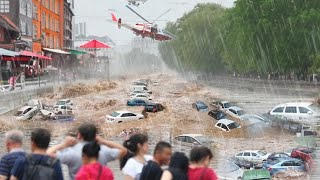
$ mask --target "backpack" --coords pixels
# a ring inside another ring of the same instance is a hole
[[[23,180],[55,180],[55,170],[53,166],[56,164],[57,160],[50,157],[45,162],[40,160],[37,160],[30,154],[26,156],[26,160],[28,164],[28,166],[25,166],[23,176]]]

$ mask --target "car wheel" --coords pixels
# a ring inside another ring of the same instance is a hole
[[[144,118],[142,118],[142,117],[138,119],[140,120]]]
[[[61,115],[62,113],[60,110],[57,114]]]
[[[122,123],[122,121],[117,122],[120,123]]]

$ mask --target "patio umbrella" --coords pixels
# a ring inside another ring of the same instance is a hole
[[[103,49],[102,48],[106,49],[107,48],[112,48],[106,44],[96,40],[92,40],[87,43],[80,46],[80,48],[89,49],[101,49],[99,48]]]

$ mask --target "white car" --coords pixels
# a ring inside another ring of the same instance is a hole
[[[227,110],[229,108],[233,106],[234,106],[231,102],[227,101],[217,101],[213,102],[210,102],[210,105],[223,109]]]
[[[64,105],[73,106],[73,104],[70,99],[63,99],[59,100],[56,104],[57,106]]]
[[[144,119],[144,116],[142,114],[130,112],[131,111],[115,111],[110,114],[106,116],[106,121],[112,123],[120,123],[128,121],[143,119]]]
[[[231,106],[233,107],[229,107],[227,110],[228,113],[233,116],[237,116],[237,117],[245,114],[245,113],[242,108],[235,106]]]
[[[68,105],[56,105],[55,107],[54,105],[53,112],[56,114],[72,114],[72,107]]]
[[[138,93],[136,94],[131,96],[131,99],[138,99],[148,101],[148,100],[152,100],[153,98],[149,95],[145,93]]]
[[[18,110],[15,115],[17,120],[26,120],[30,119],[38,113],[38,107],[36,106],[24,106]]]
[[[215,125],[215,127],[220,129],[226,132],[228,132],[233,129],[241,128],[241,126],[237,123],[234,121],[227,119],[220,119]]]
[[[292,121],[299,122],[308,123],[309,121],[316,120],[320,119],[320,107],[310,102],[297,102],[295,103],[287,103],[278,105],[273,108],[272,109],[269,113],[274,116],[284,117],[285,118]]]
[[[245,151],[240,152],[234,157],[241,159],[251,162],[256,163],[261,163],[266,160],[267,160],[267,159],[270,154],[271,153],[267,153],[263,151],[257,150],[247,150]]]
[[[173,138],[173,142],[176,144],[185,146],[194,147],[192,146],[197,146],[201,145],[208,146],[212,145],[214,142],[212,137],[207,136],[200,134],[184,134],[177,136]]]

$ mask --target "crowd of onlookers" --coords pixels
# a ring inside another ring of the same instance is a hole
[[[212,157],[212,152],[207,147],[199,146],[195,147],[191,150],[189,159],[183,152],[172,152],[171,144],[161,141],[157,143],[152,156],[148,154],[148,136],[144,134],[134,134],[125,140],[123,145],[105,139],[97,135],[97,127],[93,124],[81,124],[78,129],[77,137],[67,136],[61,144],[48,147],[52,136],[48,130],[40,128],[34,129],[31,134],[31,153],[27,153],[23,148],[24,136],[22,132],[17,130],[8,131],[5,135],[5,143],[8,153],[1,158],[0,165],[0,180],[61,180],[65,178],[60,164],[64,164],[68,167],[69,179],[84,180],[103,180],[122,179],[115,176],[110,168],[108,168],[108,163],[117,159],[120,159],[120,168],[124,176],[125,180],[192,180],[213,180],[218,179],[216,174],[209,166]]]

